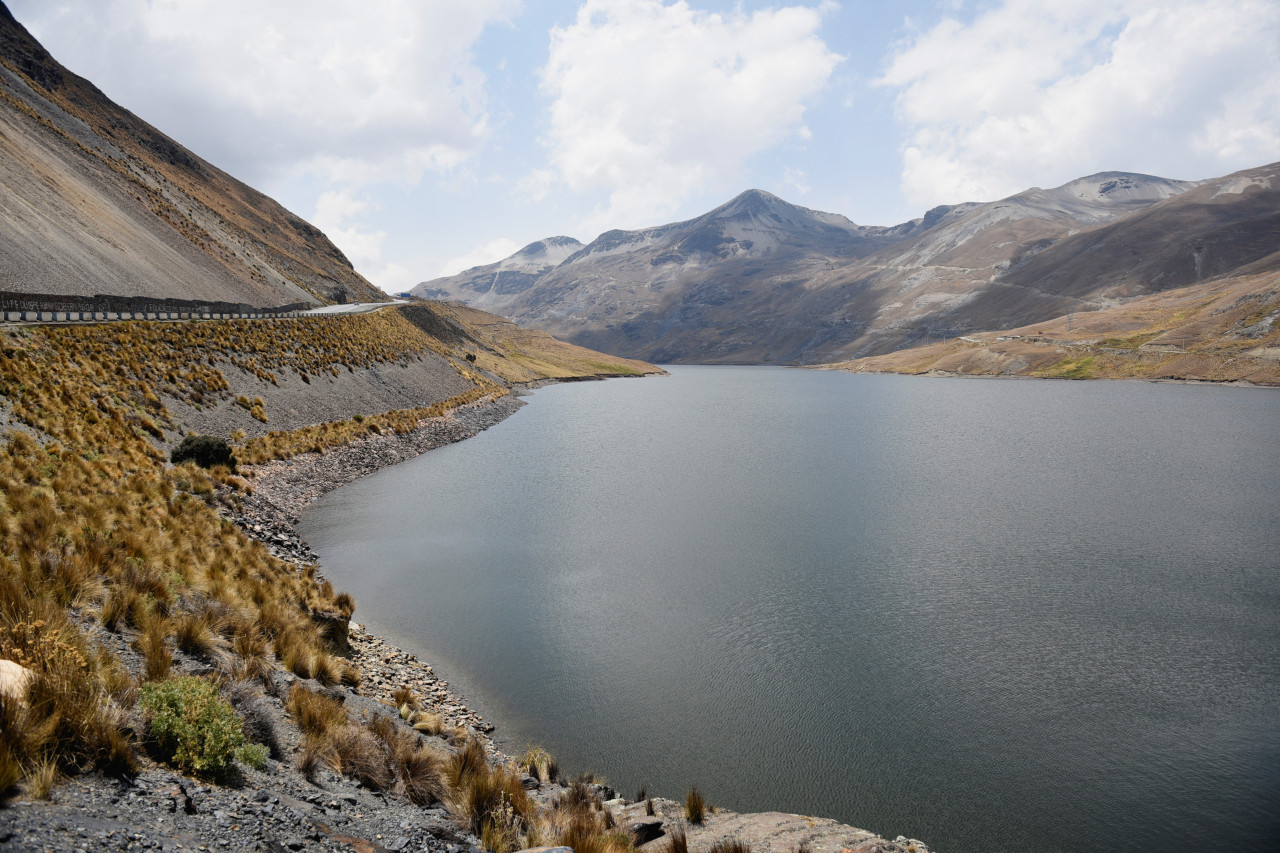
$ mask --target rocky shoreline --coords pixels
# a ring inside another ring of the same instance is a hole
[[[308,506],[322,495],[362,477],[435,449],[473,436],[507,418],[525,404],[515,393],[462,406],[439,417],[425,420],[412,433],[372,435],[346,446],[247,468],[253,493],[242,498],[239,510],[230,519],[250,536],[263,542],[277,556],[298,564],[318,563],[318,558],[297,534],[294,526]],[[494,730],[435,674],[432,667],[406,652],[366,632],[353,621],[348,630],[350,657],[364,676],[359,692],[390,704],[394,689],[406,685],[423,698],[424,711],[440,714],[446,725],[464,728],[493,748],[487,735]]]
[[[251,475],[253,494],[244,501],[263,521],[277,528],[287,524],[289,534],[307,506],[326,493],[355,480],[440,447],[469,438],[507,418],[525,404],[517,392],[460,406],[442,416],[422,421],[414,431],[406,434],[371,434],[348,445],[246,468],[245,472]],[[259,532],[247,526],[245,530],[256,537]]]

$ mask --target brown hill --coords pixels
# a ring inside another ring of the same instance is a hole
[[[1234,274],[1149,295],[1094,312],[1072,314],[1007,332],[985,332],[927,346],[824,366],[856,372],[885,372],[913,374],[1019,376],[1078,379],[1105,378],[1167,379],[1249,383],[1280,386],[1280,252],[1276,252]]]
[[[355,271],[342,253],[318,230],[267,197],[216,168],[108,98],[92,84],[61,66],[0,4],[0,224],[0,290],[71,295],[105,294],[242,302],[264,307],[296,302],[322,303],[380,299],[384,296]]]

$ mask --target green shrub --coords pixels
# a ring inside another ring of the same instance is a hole
[[[236,463],[231,447],[226,440],[215,436],[188,434],[177,448],[172,451],[170,458],[172,463],[179,464],[189,460],[206,469],[219,465],[226,465],[234,474]]]
[[[225,774],[245,742],[241,721],[233,708],[220,694],[213,684],[201,678],[186,676],[142,685],[140,704],[147,716],[149,730],[165,760],[182,770],[196,775],[216,778]]]
[[[255,743],[245,743],[236,752],[236,756],[239,761],[256,770],[262,770],[266,767],[270,752],[266,745]]]

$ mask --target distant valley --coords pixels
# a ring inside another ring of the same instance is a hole
[[[755,189],[696,219],[637,231],[609,231],[587,245],[565,236],[533,243],[506,260],[417,285],[415,295],[460,300],[593,348],[657,362],[814,364],[880,355],[987,331],[1000,331],[1106,309],[1115,318],[1135,298],[1248,274],[1258,305],[1275,305],[1280,258],[1280,163],[1212,180],[1182,181],[1122,172],[1102,172],[1049,190],[1031,189],[1000,201],[939,207],[910,222],[890,227],[859,226],[840,215],[801,208]]]

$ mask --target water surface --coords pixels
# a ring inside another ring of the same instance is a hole
[[[572,771],[594,770],[630,797],[639,786],[677,799],[691,783],[735,811],[778,810],[832,817],[885,834],[919,837],[939,851],[1274,849],[1280,824],[1280,394],[1273,390],[1143,384],[930,379],[755,368],[676,367],[671,377],[552,386],[538,391],[524,410],[480,436],[368,477],[323,497],[300,525],[336,585],[356,596],[359,620],[429,660],[487,716],[510,749],[541,743]]]

